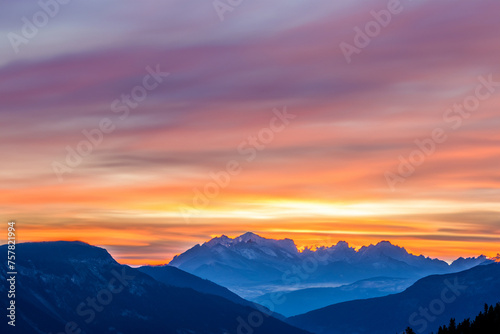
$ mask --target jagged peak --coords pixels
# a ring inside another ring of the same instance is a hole
[[[260,240],[266,240],[266,239],[252,232],[247,232],[243,234],[236,238],[234,239],[237,240],[239,242],[244,242]]]
[[[383,240],[374,245],[376,247],[392,247],[397,248],[404,249],[404,247],[401,247],[397,245],[391,243],[391,242],[387,240]]]
[[[342,241],[338,241],[336,245],[335,246],[335,247],[340,248],[351,248],[348,243],[349,242],[344,241],[340,240]]]
[[[401,247],[397,245],[392,244],[391,242],[386,240],[381,240],[383,241],[380,241],[376,244],[371,244],[367,246],[362,246],[359,250],[359,252],[362,252],[367,250],[376,249],[395,249],[402,250],[406,251],[404,247]]]
[[[477,257],[466,257],[468,258],[460,257],[458,258],[451,263],[453,265],[457,265],[463,263],[471,262],[475,262],[477,263],[489,260],[491,260],[492,259],[488,259],[488,257],[484,255],[481,255]]]
[[[220,237],[216,237],[204,243],[204,245],[211,246],[219,245],[228,246],[238,243],[243,242],[262,240],[268,240],[252,232],[247,232],[235,238],[231,238],[225,235],[221,235]],[[273,239],[268,239],[271,240]]]
[[[202,244],[210,248],[218,246],[229,247],[235,246],[244,243],[254,243],[266,246],[274,245],[279,247],[284,248],[290,252],[296,253],[297,249],[295,244],[293,240],[287,238],[279,240],[273,239],[269,239],[262,237],[257,234],[253,232],[247,232],[243,234],[234,238],[231,238],[224,235],[220,237],[216,237]]]

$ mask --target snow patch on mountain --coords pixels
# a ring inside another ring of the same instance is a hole
[[[214,238],[209,241],[204,243],[203,245],[212,248],[218,245],[228,248],[235,246],[239,244],[257,245],[264,248],[261,249],[267,254],[273,256],[277,256],[275,252],[271,249],[276,248],[282,249],[292,254],[297,254],[298,252],[297,248],[293,240],[289,239],[276,240],[274,239],[267,239],[260,236],[252,232],[248,232],[240,236],[234,238],[230,238],[224,235]]]

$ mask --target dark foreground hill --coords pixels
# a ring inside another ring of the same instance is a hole
[[[166,265],[162,266],[144,266],[136,269],[150,276],[156,280],[169,286],[185,288],[190,288],[196,291],[206,294],[210,294],[219,296],[241,305],[255,307],[255,304],[240,297],[228,289],[210,281],[210,280],[203,279],[172,266]]]
[[[191,289],[166,286],[135,269],[118,264],[105,250],[79,242],[20,243],[16,250],[17,271],[16,286],[16,328],[7,325],[7,319],[1,322],[0,333],[77,333],[81,334],[120,333],[124,334],[151,333],[191,333],[247,333],[249,328],[255,333],[269,334],[280,333],[304,334],[306,332],[271,317],[266,316],[252,308],[240,305],[218,296],[203,294]],[[0,267],[0,280],[6,283],[7,275],[4,265]],[[0,307],[6,311],[8,298],[0,298]],[[0,287],[0,295],[7,296],[7,285],[3,283]],[[0,254],[7,254],[6,245],[0,247]]]
[[[297,316],[289,318],[289,322],[294,325],[318,334],[373,334],[400,333],[410,325],[417,333],[427,333],[438,330],[439,326],[448,322],[450,318],[454,318],[458,321],[474,316],[482,309],[484,304],[496,304],[500,299],[500,264],[496,264],[482,265],[458,273],[442,275],[434,275],[421,279],[403,292],[383,297],[345,302],[333,305]]]

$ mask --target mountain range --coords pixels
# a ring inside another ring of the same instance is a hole
[[[335,287],[363,280],[381,277],[406,280],[408,285],[420,278],[433,274],[442,274],[465,270],[484,262],[494,262],[483,256],[472,258],[459,258],[450,264],[441,260],[408,253],[404,248],[394,245],[387,241],[382,241],[375,245],[364,246],[357,250],[342,241],[330,247],[320,247],[314,250],[307,248],[300,253],[292,239],[277,240],[264,238],[250,232],[234,238],[223,236],[214,238],[201,245],[197,245],[172,259],[169,264],[199,277],[204,278],[226,287],[244,298],[257,300],[264,294],[282,290],[288,291],[314,287]]]
[[[0,323],[0,332],[59,334],[143,333],[208,334],[266,334],[270,333],[315,334],[368,334],[399,333],[410,325],[419,333],[430,333],[454,317],[457,322],[476,315],[486,304],[495,304],[500,301],[500,264],[483,256],[475,258],[460,258],[449,264],[441,260],[409,254],[405,249],[385,241],[356,250],[343,241],[329,247],[299,251],[291,239],[278,240],[266,239],[252,233],[247,233],[236,238],[219,237],[197,246],[174,258],[170,265],[133,268],[117,263],[106,250],[80,242],[58,242],[24,243],[16,245],[16,288],[17,326],[7,328],[7,322]],[[241,291],[256,291],[250,301],[236,294],[241,283]],[[0,268],[0,280],[7,281],[6,265]],[[0,285],[0,295],[7,295],[7,285]],[[8,307],[7,298],[1,298],[0,308]],[[195,273],[203,273],[214,278],[198,277]],[[7,253],[7,244],[0,251]],[[229,283],[223,287],[219,282]]]

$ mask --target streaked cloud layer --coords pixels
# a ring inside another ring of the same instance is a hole
[[[77,239],[112,248],[113,254],[126,263],[165,262],[173,255],[216,234],[234,235],[250,230],[272,237],[293,237],[300,246],[330,243],[343,239],[357,246],[387,238],[417,253],[448,258],[461,255],[497,254],[500,235],[500,85],[454,129],[444,118],[448,109],[474,95],[481,76],[500,83],[500,3],[496,1],[401,1],[402,9],[348,65],[339,44],[354,43],[355,29],[374,19],[370,12],[386,9],[388,1],[244,1],[220,21],[211,1],[180,0],[135,2],[69,2],[16,53],[8,40],[11,33],[22,34],[24,16],[30,20],[41,9],[36,2],[20,1],[4,4],[0,17],[0,111],[2,154],[0,177],[0,219],[17,219],[22,241]],[[448,138],[392,192],[385,178],[386,171],[397,172],[400,156],[407,158],[417,147],[414,141],[430,138],[435,128],[443,128]],[[82,131],[97,129],[104,118],[114,127],[70,173],[63,173],[61,183],[54,171],[54,162],[66,164],[68,148],[75,150],[85,137]],[[213,198],[196,196],[212,181],[211,173],[221,174],[232,160],[238,163],[238,170]],[[140,92],[149,68],[169,73],[141,102],[126,104],[124,97]],[[285,109],[293,118],[273,121]],[[266,133],[272,122],[281,130]]]

